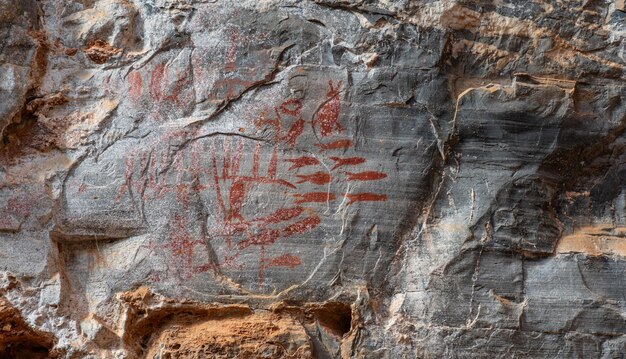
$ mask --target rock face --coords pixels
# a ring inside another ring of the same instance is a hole
[[[0,357],[113,358],[621,358],[626,352],[626,15],[611,1],[299,0],[0,0]]]

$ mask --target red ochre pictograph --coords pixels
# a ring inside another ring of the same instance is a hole
[[[217,80],[209,90],[208,98],[212,100],[219,100],[223,99],[230,100],[238,96],[243,90],[264,80],[264,77],[260,77],[257,66],[241,66],[240,63],[245,61],[249,56],[241,57],[238,58],[237,54],[245,49],[246,54],[250,50],[250,46],[267,40],[270,35],[266,32],[258,32],[254,34],[243,34],[240,29],[233,27],[227,29],[227,34],[229,39],[227,48],[225,51],[225,61],[223,69],[223,78]],[[269,68],[272,61],[267,53],[257,53],[256,55],[261,65],[265,65]]]
[[[344,129],[340,122],[340,92],[342,83],[329,81],[326,96],[311,119],[307,120],[302,116],[303,104],[300,99],[291,98],[270,109],[263,109],[251,123],[260,130],[271,130],[272,140],[267,143],[242,136],[223,136],[192,142],[186,150],[173,153],[167,149],[169,141],[183,135],[184,130],[171,130],[147,145],[148,151],[135,150],[125,158],[125,172],[115,200],[119,202],[125,195],[145,201],[159,200],[170,194],[175,195],[176,202],[184,209],[170,218],[167,243],[158,245],[150,244],[152,249],[159,248],[169,253],[170,262],[180,280],[188,280],[196,274],[221,268],[242,269],[249,267],[250,250],[258,254],[258,286],[262,288],[268,268],[296,268],[304,263],[296,253],[285,253],[274,257],[268,256],[269,248],[281,241],[313,231],[322,224],[323,216],[320,208],[331,204],[348,206],[358,202],[383,202],[387,200],[386,194],[364,192],[335,193],[338,184],[360,181],[367,182],[385,180],[387,173],[375,171],[357,171],[358,167],[368,162],[365,158],[341,156],[347,150],[353,148],[353,141],[342,137]],[[208,228],[193,235],[188,228],[192,220],[191,201],[199,195],[210,198],[211,210],[215,212],[208,224]],[[256,207],[255,202],[259,195],[268,193],[285,198],[273,207]],[[313,134],[319,134],[313,150],[306,155],[296,156],[301,139],[306,136],[309,144]],[[151,84],[156,100],[176,100],[157,92],[162,87]],[[216,252],[218,264],[211,260],[214,243],[222,243]],[[141,80],[132,75],[131,80],[135,86],[140,86]],[[203,248],[207,251],[205,256],[197,255]],[[198,258],[204,258],[205,263],[198,263]]]
[[[303,167],[315,165],[321,165],[320,161],[317,158],[308,156],[304,156],[296,158],[286,159],[284,160],[293,164],[289,167],[289,170],[292,170],[297,169]]]
[[[339,122],[340,106],[340,101],[339,97],[342,81],[339,81],[335,86],[330,79],[328,83],[329,87],[327,94],[327,98],[324,102],[315,116],[313,123],[314,128],[319,129],[321,136],[326,137],[334,133],[343,133],[343,128]]]
[[[28,196],[22,197],[12,197],[8,199],[4,208],[5,209],[0,209],[0,228],[9,228],[15,226],[15,220],[21,221],[27,219],[31,214],[31,208],[36,205],[37,200]]]
[[[335,165],[330,170],[334,170],[340,167],[345,166],[358,165],[366,162],[366,159],[361,157],[349,157],[347,158],[333,157],[332,156],[328,158],[335,162]]]
[[[338,140],[330,142],[324,143],[318,143],[314,145],[318,147],[319,147],[321,151],[335,150],[340,149],[346,149],[350,148],[353,144],[354,143],[350,140],[346,139],[341,139],[343,140]]]
[[[163,121],[161,110],[164,107],[180,108],[191,101],[191,93],[185,95],[183,90],[187,89],[193,86],[190,74],[190,69],[185,70],[185,72],[181,72],[175,69],[171,69],[167,64],[163,63],[158,65],[152,70],[149,87],[149,93],[151,97],[155,102],[157,107],[155,116],[159,121]],[[131,90],[133,90],[132,86],[136,84],[136,78],[131,77],[130,80],[134,80],[135,84],[131,82]],[[169,73],[173,71],[173,76]]]

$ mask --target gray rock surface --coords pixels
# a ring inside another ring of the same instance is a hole
[[[87,358],[622,358],[626,352],[626,81],[626,13],[617,11],[612,1],[311,0],[0,0],[0,356]]]

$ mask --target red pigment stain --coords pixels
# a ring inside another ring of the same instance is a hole
[[[259,166],[260,150],[260,145],[258,142],[256,145],[255,143],[255,148],[253,154],[253,164],[252,169],[253,177],[258,177]]]
[[[103,84],[102,87],[104,90],[104,92],[105,96],[110,95],[112,91],[111,90],[111,86],[110,82],[111,76],[109,75],[103,80]]]
[[[333,157],[329,157],[331,160],[335,162],[335,164],[332,168],[331,170],[333,170],[343,166],[354,165],[356,165],[361,164],[366,162],[366,159],[362,157],[353,157],[345,158]]]
[[[182,103],[180,96],[181,91],[189,87],[191,79],[188,73],[181,74],[177,72],[176,77],[173,83],[174,85],[170,91],[167,87],[168,79],[166,78],[167,72],[167,68],[165,64],[160,64],[155,66],[151,74],[150,84],[150,88],[149,92],[152,98],[156,101],[158,109],[162,108],[163,102],[177,105],[175,106],[180,107]]]
[[[276,128],[279,128],[280,124],[280,119],[279,117],[273,118],[268,118],[267,111],[268,110],[263,110],[260,115],[259,118],[254,121],[255,126],[259,127],[268,126],[272,126]]]
[[[267,176],[272,179],[276,178],[277,170],[277,168],[278,156],[276,147],[274,147],[268,168],[268,172]]]
[[[238,145],[233,158],[232,169],[232,174],[233,176],[237,176],[239,172],[241,159],[243,155],[243,147],[244,143],[241,139],[239,140]]]
[[[338,120],[340,111],[339,91],[343,82],[338,82],[336,87],[334,87],[332,81],[328,81],[329,89],[327,93],[327,99],[323,106],[322,106],[313,122],[314,128],[319,126],[321,135],[325,137],[330,135],[335,132],[340,133],[344,131]]]
[[[191,157],[191,166],[186,170],[181,168],[181,172],[187,172],[191,174],[192,180],[192,184],[191,188],[198,192],[208,188],[202,184],[200,179],[201,175],[204,171],[202,164],[201,156],[200,152],[201,150],[199,145],[194,144],[192,148]]]
[[[290,225],[283,229],[283,236],[290,236],[296,234],[304,233],[315,228],[320,224],[320,220],[318,216],[312,216],[303,219],[297,222]]]
[[[229,198],[229,212],[226,218],[229,221],[236,219],[244,222],[244,219],[240,212],[243,206],[246,193],[246,183],[277,184],[295,189],[296,187],[292,184],[284,180],[261,177],[256,177],[256,178],[240,176],[234,181],[230,187]]]
[[[131,153],[131,155],[125,158],[125,172],[124,176],[125,180],[118,190],[118,192],[115,199],[115,203],[119,203],[122,196],[126,191],[130,194],[131,190],[132,180],[134,168],[134,153]]]
[[[212,99],[218,99],[218,95],[222,92],[224,92],[228,100],[232,99],[236,97],[236,90],[241,90],[247,88],[256,84],[256,81],[252,81],[235,78],[227,78],[216,81],[210,91],[209,96]]]
[[[257,177],[239,176],[238,179],[243,181],[262,184],[276,184],[288,187],[294,189],[298,188],[297,187],[289,182],[285,180],[265,177]]]
[[[299,204],[303,203],[318,202],[325,202],[333,200],[337,197],[334,194],[326,192],[309,192],[311,193],[299,194],[295,194],[294,196],[296,199],[295,203]]]
[[[25,201],[22,201],[17,198],[12,198],[7,201],[6,209],[7,211],[22,217],[27,217],[31,214],[29,208],[33,205]]]
[[[223,261],[221,264],[222,267],[229,268],[241,269],[244,265],[238,261],[240,254],[241,253],[236,253],[233,255],[228,256],[225,252],[223,256]]]
[[[366,171],[364,172],[355,173],[349,172],[345,172],[347,177],[348,182],[349,181],[353,181],[357,180],[362,181],[373,180],[377,180],[382,179],[387,177],[386,173],[371,171]]]
[[[6,214],[2,214],[0,217],[0,228],[15,228],[16,224],[19,229],[20,226],[21,228],[21,223],[17,222],[17,223],[13,220],[7,215]]]
[[[228,138],[223,140],[223,154],[222,159],[223,157],[222,172],[222,177],[223,179],[227,179],[229,178],[230,170],[230,152],[231,140],[232,139]]]
[[[303,133],[305,122],[303,119],[299,119],[293,124],[285,137],[290,147],[291,146],[295,146],[297,138]]]
[[[130,86],[129,91],[129,95],[132,97],[138,97],[141,95],[142,89],[142,79],[141,75],[138,71],[134,70],[132,71],[131,71],[128,77],[128,82]]]
[[[230,212],[227,218],[228,222],[235,218],[243,221],[243,218],[240,213],[241,209],[243,205],[245,193],[245,182],[240,180],[236,180],[232,185],[230,189],[229,198],[230,199],[229,204]]]
[[[147,247],[151,249],[159,248],[166,248],[170,251],[171,255],[169,259],[170,263],[167,270],[169,274],[172,268],[176,268],[178,280],[188,280],[195,274],[205,272],[210,269],[216,269],[212,263],[208,263],[196,266],[193,265],[194,246],[199,246],[204,247],[205,243],[203,240],[193,239],[187,230],[188,226],[187,218],[184,215],[176,214],[170,219],[168,241],[166,244],[153,245],[151,239]]]
[[[265,177],[256,177],[242,176],[238,176],[237,179],[238,181],[242,181],[260,184],[276,184],[294,189],[298,188],[297,187],[289,182],[285,180]]]
[[[273,224],[278,223],[292,219],[298,216],[304,212],[304,208],[300,207],[295,207],[291,208],[284,208],[276,210],[275,212],[265,217],[254,220],[256,222],[261,222],[267,224]]]
[[[193,145],[191,152],[191,165],[185,165],[184,160],[184,156],[181,156],[181,152],[177,153],[174,159],[173,167],[177,173],[176,180],[177,185],[175,186],[176,190],[176,198],[178,202],[182,201],[184,210],[187,210],[189,206],[189,198],[193,188],[199,185],[199,177],[201,170],[198,155],[199,157],[197,146]],[[191,182],[184,182],[182,177],[186,174],[189,174],[191,178]],[[155,163],[154,169],[156,166],[157,159],[156,156],[152,162]]]
[[[326,172],[320,171],[315,173],[306,175],[298,175],[296,176],[302,179],[295,183],[299,184],[307,182],[312,183],[317,185],[321,185],[329,183],[332,180],[331,175]]]
[[[236,70],[237,50],[238,46],[245,45],[249,44],[249,39],[246,38],[246,36],[242,36],[239,29],[229,29],[229,45],[225,55],[225,61],[224,70],[227,72],[231,72]]]
[[[348,148],[352,145],[352,141],[350,140],[337,140],[332,142],[326,143],[319,143],[314,145],[318,147],[323,151],[337,149],[343,149]]]
[[[183,183],[180,183],[175,186],[176,192],[176,199],[179,203],[182,202],[183,204],[183,209],[187,211],[189,204],[189,198],[190,190],[189,186]]]
[[[203,241],[199,240],[192,240],[186,229],[188,224],[186,218],[178,214],[171,220],[169,234],[170,242],[163,247],[167,247],[171,250],[173,263],[181,272],[182,279],[190,279],[194,274],[206,271],[212,267],[211,265],[206,265],[194,268],[192,261],[193,261],[193,250],[194,246],[203,244]]]
[[[225,207],[224,201],[222,197],[221,188],[219,182],[219,178],[217,162],[216,158],[215,139],[211,143],[211,157],[213,168],[213,177],[216,190],[216,195],[218,199],[218,203],[222,213],[227,217]],[[229,241],[229,247],[230,245],[230,239]],[[256,156],[255,160],[257,160]],[[256,155],[256,151],[255,154]]]
[[[296,99],[291,99],[284,101],[280,106],[280,108],[282,113],[294,116],[299,116],[300,113],[302,108],[302,104],[300,100]]]
[[[157,100],[161,100],[163,96],[162,89],[163,84],[164,80],[165,70],[165,64],[156,65],[152,72],[150,82],[150,89],[149,91],[151,96]]]
[[[274,258],[270,260],[267,260],[265,266],[269,268],[270,267],[276,267],[280,266],[285,267],[294,268],[300,265],[302,262],[301,258],[290,254],[286,254],[281,256]]]
[[[193,244],[190,240],[189,235],[186,229],[187,222],[185,218],[181,215],[175,215],[170,224],[170,241],[169,246],[175,256],[182,256],[190,259],[192,253],[192,249]]]
[[[289,167],[289,170],[291,170],[307,166],[316,165],[320,164],[319,160],[315,159],[317,158],[306,156],[301,157],[292,159],[285,159],[285,161],[290,162],[293,164]]]
[[[252,245],[267,245],[272,244],[278,240],[280,234],[278,230],[271,229],[267,229],[262,232],[256,236],[244,241],[238,243],[238,247],[241,249],[244,249]]]
[[[388,196],[384,195],[377,194],[371,193],[355,193],[353,194],[348,194],[347,197],[349,201],[348,204],[351,204],[355,202],[362,201],[386,201]]]

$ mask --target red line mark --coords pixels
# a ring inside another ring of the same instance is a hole
[[[159,179],[157,167],[166,168],[168,160],[166,152],[161,153],[159,163],[159,157],[154,153],[149,154],[145,152],[141,155],[139,168],[148,168],[149,175],[147,180],[139,181],[141,188],[137,191],[143,194],[142,198],[146,201],[149,197],[147,190],[151,190],[154,198],[161,198],[167,192],[170,190],[167,186],[167,179],[162,177]],[[182,175],[180,171],[184,166],[181,162],[181,158],[177,155],[174,159],[174,168],[179,172],[177,177],[179,183]],[[179,198],[179,194],[177,194],[177,199]]]
[[[343,149],[347,148],[351,146],[353,142],[350,140],[337,140],[332,142],[326,143],[318,143],[314,145],[318,147],[323,151],[337,149]]]
[[[153,188],[151,187],[157,186],[157,167],[158,163],[154,153],[144,153],[145,157],[144,157],[147,162],[148,160],[148,169],[149,177],[147,183],[148,188]],[[181,160],[180,156],[176,156],[173,160],[173,165],[177,168],[181,167],[180,159]],[[179,180],[180,178],[180,171],[179,173]],[[146,168],[143,165],[142,168]]]
[[[225,205],[222,196],[221,191],[218,174],[217,162],[215,154],[216,149],[215,148],[215,141],[214,139],[211,143],[211,147],[212,161],[214,176],[214,181],[216,188],[216,194],[218,201],[219,206],[223,214],[226,216]],[[230,248],[230,241],[228,244]]]
[[[254,220],[256,222],[260,222],[266,224],[274,224],[290,220],[297,217],[303,213],[304,209],[303,207],[294,207],[292,208],[284,208],[276,210],[275,212],[265,217]]]
[[[180,93],[186,88],[193,86],[191,83],[191,78],[186,70],[182,75],[177,72],[177,76],[174,87],[171,91],[171,94],[165,97],[166,100],[174,102],[177,106],[181,106]]]
[[[291,127],[288,133],[285,137],[285,138],[290,146],[295,146],[297,138],[303,133],[305,122],[303,119],[298,119]]]
[[[240,139],[237,146],[233,160],[231,172],[232,176],[237,176],[239,172],[241,159],[243,154],[243,149],[244,141]]]
[[[150,90],[149,90],[151,97],[157,100],[161,100],[163,96],[162,85],[163,87],[163,80],[165,73],[165,64],[160,64],[155,66],[151,74],[150,85]]]
[[[298,184],[308,182],[318,185],[321,185],[326,184],[330,182],[332,178],[331,175],[326,172],[320,171],[315,173],[306,175],[298,175],[296,176],[302,179],[295,183],[297,183]]]
[[[130,195],[131,192],[132,180],[134,168],[134,154],[131,153],[131,155],[125,158],[125,172],[124,177],[125,181],[119,188],[115,199],[115,203],[119,203],[123,194],[127,191]]]
[[[225,179],[229,178],[230,163],[231,145],[231,141],[230,136],[229,138],[225,138],[223,141],[223,159],[222,178]]]
[[[289,170],[291,170],[307,166],[320,164],[319,160],[315,159],[317,158],[306,156],[301,157],[292,159],[285,159],[285,161],[290,162],[293,164],[289,167]]]
[[[141,75],[138,71],[134,70],[129,73],[128,80],[128,82],[130,86],[129,91],[129,95],[132,97],[138,97],[141,95],[142,89],[142,79]]]
[[[243,181],[259,183],[266,184],[276,184],[288,187],[294,189],[298,188],[286,180],[263,177],[255,177],[257,178],[246,176],[238,176],[238,180],[243,180]]]
[[[301,258],[290,254],[284,254],[286,255],[279,256],[267,261],[266,266],[267,268],[272,267],[276,267],[280,266],[285,267],[294,268],[300,265],[302,262]]]
[[[200,265],[192,268],[192,273],[195,274],[202,273],[206,272],[211,269],[214,269],[214,264],[207,263],[207,264]]]
[[[320,128],[321,135],[325,137],[331,135],[333,132],[340,133],[344,131],[338,120],[339,118],[340,108],[339,91],[342,85],[342,81],[338,81],[336,89],[333,85],[332,81],[329,80],[329,89],[327,93],[327,99],[317,114],[313,122],[313,127],[319,126]]]
[[[361,181],[376,180],[382,179],[387,177],[386,173],[371,171],[366,171],[364,172],[355,173],[349,172],[345,172],[347,177],[348,182],[349,181],[353,181],[357,180]]]
[[[342,166],[352,165],[356,165],[361,164],[366,162],[366,159],[361,157],[352,157],[346,158],[332,157],[328,157],[335,162],[335,164],[332,168],[331,170],[337,169],[338,168]]]
[[[268,169],[268,177],[272,179],[276,178],[277,168],[277,164],[278,158],[277,149],[278,148],[274,147],[270,161]]]
[[[296,234],[304,233],[317,227],[321,222],[319,216],[312,216],[303,219],[290,225],[283,229],[283,236],[290,236]]]
[[[347,197],[349,201],[348,204],[351,204],[355,202],[362,201],[386,201],[388,196],[384,195],[377,194],[371,193],[355,193],[353,194],[348,194]]]
[[[242,221],[244,220],[240,213],[240,211],[243,206],[244,199],[245,193],[245,182],[240,180],[236,180],[232,185],[230,189],[229,198],[229,214],[226,220],[230,221],[234,218],[238,219]]]
[[[191,159],[191,165],[189,171],[192,177],[192,183],[193,183],[192,187],[194,191],[199,192],[207,188],[207,186],[202,185],[201,180],[201,174],[204,170],[202,164],[199,151],[201,150],[199,145],[196,143],[192,146]]]
[[[260,152],[260,145],[258,142],[255,146],[254,150],[253,159],[253,165],[252,169],[253,177],[258,177],[259,162]]]
[[[237,45],[240,41],[240,36],[238,30],[233,30],[230,36],[230,43],[225,55],[226,62],[224,68],[225,72],[231,72],[236,70],[236,57]]]
[[[302,108],[303,106],[300,100],[298,99],[291,99],[284,101],[280,106],[282,113],[294,116],[299,116]]]
[[[296,199],[295,203],[297,204],[315,202],[325,202],[333,200],[337,197],[334,194],[326,192],[309,192],[311,193],[299,194],[293,194]]]
[[[137,182],[134,187],[137,193],[141,195],[142,199],[146,200],[148,197],[147,189],[150,189],[151,184],[150,179],[146,179],[144,174],[140,172]],[[142,169],[148,169],[149,173],[149,165],[150,157],[148,152],[142,152],[139,158],[139,162],[137,168]],[[129,195],[131,194],[130,190],[133,187],[129,187]],[[132,177],[132,167],[130,176]]]
[[[156,100],[157,110],[160,111],[164,102],[175,105],[176,107],[180,107],[183,99],[180,98],[181,92],[186,88],[188,88],[191,80],[187,70],[183,75],[176,71],[176,78],[172,83],[174,87],[170,89],[168,85],[167,72],[167,65],[163,64],[160,64],[155,66],[151,74],[150,84],[150,88],[149,92],[153,100]],[[158,119],[161,116],[157,113]]]

